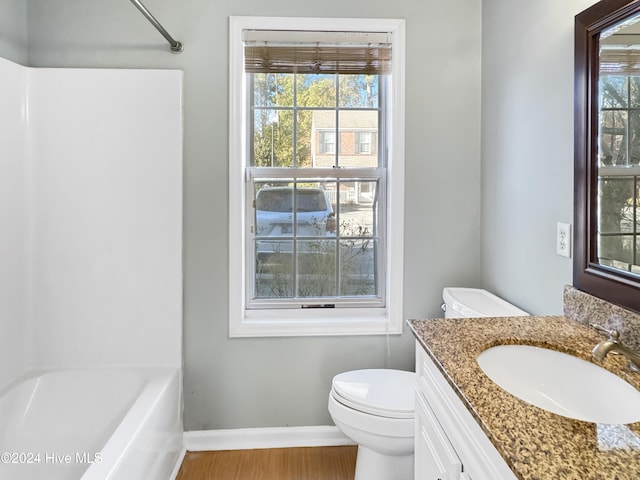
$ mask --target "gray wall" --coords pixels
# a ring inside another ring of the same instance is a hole
[[[0,56],[18,63],[25,64],[27,60],[28,48],[27,21],[27,2],[24,0],[0,0]]]
[[[482,77],[482,266],[483,286],[507,298],[529,312],[539,314],[562,314],[562,285],[572,283],[572,260],[555,254],[556,222],[573,223],[573,51],[574,16],[596,0],[517,0],[483,0]]]
[[[478,286],[480,281],[480,70],[481,0],[439,2],[360,0],[327,0],[317,3],[288,0],[267,3],[255,0],[149,0],[144,3],[185,47],[184,54],[172,55],[164,41],[128,1],[106,2],[99,0],[28,0],[29,64],[33,66],[92,67],[175,68],[184,70],[185,92],[184,119],[184,314],[185,426],[187,430],[247,427],[331,424],[326,405],[331,376],[341,371],[362,367],[413,368],[413,339],[408,332],[387,340],[384,336],[303,338],[229,339],[227,319],[227,248],[228,29],[229,15],[385,17],[407,19],[405,270],[404,318],[438,316],[442,286],[451,285]]]

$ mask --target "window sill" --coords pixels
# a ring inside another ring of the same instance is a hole
[[[364,309],[360,308],[338,310],[332,309],[330,313],[323,309],[287,310],[246,310],[243,318],[230,322],[229,336],[232,338],[245,337],[318,336],[371,335],[402,334],[402,321],[390,319],[387,309],[381,308]]]

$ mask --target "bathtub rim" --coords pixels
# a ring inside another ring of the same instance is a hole
[[[175,366],[152,366],[102,365],[100,366],[76,366],[56,368],[27,368],[18,375],[0,386],[0,399],[8,395],[15,389],[28,382],[36,382],[41,378],[51,374],[77,373],[99,375],[99,372],[131,372],[140,376],[141,388],[136,393],[131,403],[115,427],[103,441],[98,451],[106,461],[91,463],[82,471],[81,480],[108,480],[128,477],[119,472],[121,466],[132,445],[144,431],[148,418],[155,414],[157,405],[167,401],[173,408],[165,411],[170,413],[165,420],[170,424],[166,433],[168,440],[167,445],[172,444],[176,447],[171,449],[159,449],[155,451],[155,460],[150,466],[155,468],[164,455],[165,463],[170,462],[170,467],[167,471],[167,479],[180,455],[184,430],[183,425],[183,369]],[[167,460],[169,453],[172,460]]]

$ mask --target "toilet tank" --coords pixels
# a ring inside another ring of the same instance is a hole
[[[445,312],[445,318],[481,317],[527,316],[529,314],[491,293],[482,289],[454,287],[446,287],[443,291],[443,303],[442,307]]]

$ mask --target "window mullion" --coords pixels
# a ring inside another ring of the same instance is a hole
[[[297,95],[298,96],[297,86],[298,82],[298,74],[293,74],[293,115],[292,122],[293,126],[292,139],[293,143],[292,148],[292,158],[291,160],[293,168],[297,168],[297,157],[298,135],[298,113],[299,111]]]
[[[630,155],[631,151],[630,149],[631,139],[630,140],[631,126],[630,124],[631,120],[631,86],[631,82],[629,77],[627,77],[627,112],[626,133],[625,138],[626,136],[626,150],[625,154],[626,160],[625,164],[628,165],[631,163]]]
[[[298,257],[297,253],[298,249],[298,233],[297,210],[297,191],[298,187],[297,182],[294,182],[293,187],[292,212],[293,218],[293,226],[292,230],[293,234],[292,245],[292,267],[293,283],[292,281],[293,289],[293,298],[297,298],[299,295],[299,285],[298,262]]]
[[[339,117],[339,106],[340,90],[341,86],[339,78],[339,75],[336,75],[335,81],[336,89],[336,95],[334,109],[335,107],[335,136],[336,140],[334,160],[334,167],[337,168],[340,166],[339,162],[341,146],[340,130]]]
[[[340,207],[341,203],[340,199],[341,185],[342,182],[339,179],[336,183],[336,222],[335,259],[335,267],[336,289],[336,294],[340,296],[341,289],[341,285],[340,270],[341,266],[340,257],[340,225],[341,209]]]

